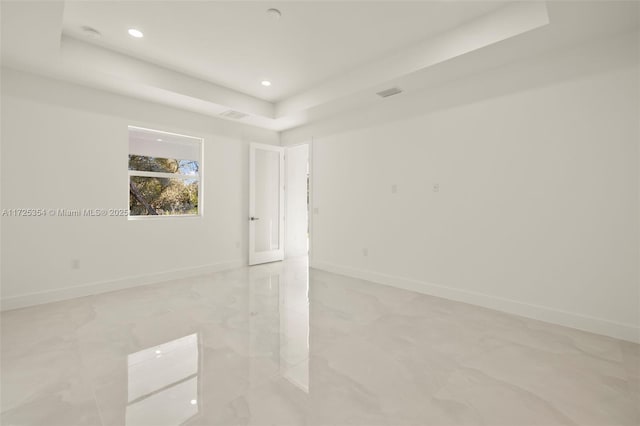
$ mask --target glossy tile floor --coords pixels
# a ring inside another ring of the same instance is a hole
[[[434,425],[639,425],[640,350],[637,345],[354,279],[308,269],[305,259],[289,261],[187,279],[2,313],[2,425]]]

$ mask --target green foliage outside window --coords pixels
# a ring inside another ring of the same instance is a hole
[[[198,207],[199,165],[197,161],[172,159],[135,155],[129,155],[129,170],[133,171],[162,173],[162,177],[152,176],[130,176],[130,216],[151,215],[185,215],[198,214]]]

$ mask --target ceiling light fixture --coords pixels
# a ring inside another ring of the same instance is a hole
[[[190,401],[191,405],[195,405],[197,404],[197,400],[193,399]]]
[[[264,86],[267,87],[271,86],[272,83],[271,82],[267,80],[264,80],[260,83]]]
[[[281,18],[282,14],[279,9],[273,8],[271,8],[266,11],[266,12],[271,18],[276,19],[276,20]]]
[[[134,28],[132,28],[128,30],[128,34],[133,37],[136,38],[141,38],[145,35],[139,30]]]

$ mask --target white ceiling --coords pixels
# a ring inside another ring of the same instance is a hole
[[[1,18],[2,65],[217,117],[229,109],[248,114],[240,123],[282,131],[384,101],[374,93],[395,86],[413,92],[531,56],[623,32],[638,31],[640,3],[633,1],[508,1],[350,1],[228,2],[206,1],[14,1],[0,0]],[[79,28],[90,25],[103,34],[97,41],[86,37]],[[273,6],[283,11],[281,20],[272,20],[264,11]],[[137,40],[127,35],[128,27],[143,30],[145,37]],[[264,78],[274,82],[268,89],[259,84]]]
[[[135,1],[67,1],[64,10],[64,33],[144,60],[272,102],[291,96],[365,63],[478,17],[495,9],[505,1],[477,2],[297,2]],[[104,34],[98,41],[82,34],[82,26],[91,26]],[[135,40],[127,34],[127,28],[139,28],[146,36]],[[268,8],[278,8],[282,13],[281,19],[274,19],[265,13]],[[273,83],[268,89],[260,84],[265,78]]]

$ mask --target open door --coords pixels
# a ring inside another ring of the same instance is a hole
[[[249,265],[283,260],[284,254],[284,147],[251,143],[250,148],[249,181],[250,191],[249,198]]]
[[[285,185],[286,189],[285,210],[285,257],[289,258],[303,256],[307,256],[309,251],[309,211],[310,191],[309,144],[304,144],[285,147]]]

